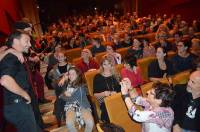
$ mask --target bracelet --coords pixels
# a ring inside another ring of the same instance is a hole
[[[129,94],[125,94],[123,95],[122,93],[122,99],[125,101],[126,98],[129,97],[131,96]]]

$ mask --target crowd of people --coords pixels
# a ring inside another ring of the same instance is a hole
[[[106,108],[104,98],[114,95],[118,92],[122,92],[122,97],[128,109],[128,113],[132,119],[143,124],[142,130],[146,132],[150,131],[169,132],[172,130],[175,132],[196,132],[200,131],[199,123],[200,121],[200,58],[200,38],[196,33],[200,32],[200,21],[195,20],[190,24],[183,20],[180,15],[162,16],[157,15],[139,18],[135,13],[116,17],[111,14],[99,14],[84,16],[71,16],[50,25],[47,32],[42,36],[37,38],[33,35],[31,23],[23,21],[16,22],[14,31],[8,37],[6,42],[0,49],[0,82],[3,92],[3,114],[6,121],[12,123],[19,132],[24,132],[28,131],[35,132],[39,132],[44,131],[45,125],[42,119],[39,108],[39,104],[50,102],[45,98],[44,89],[45,84],[50,89],[55,89],[56,100],[54,103],[54,114],[57,120],[58,126],[61,126],[64,118],[68,131],[73,132],[77,131],[75,125],[77,121],[79,127],[85,127],[85,132],[91,132],[94,128],[95,121],[93,115],[91,104],[87,96],[88,92],[87,86],[84,80],[84,74],[95,69],[100,71],[95,76],[93,82],[94,96],[97,100],[99,104],[101,112],[100,121],[108,123],[110,122]],[[148,82],[142,76],[142,71],[137,62],[138,60],[147,57],[156,57],[148,66],[148,80],[154,82],[152,89],[147,92],[147,98],[142,97],[142,92],[140,86]],[[160,83],[162,79],[166,78],[170,79],[173,75],[190,69],[191,73],[188,83],[184,85],[176,85]],[[75,65],[64,55],[66,51],[76,47],[82,48],[80,59]],[[152,42],[146,38],[142,39],[134,37],[138,35],[150,34],[155,32],[155,41]],[[48,65],[45,77],[43,78],[40,72],[40,62],[43,61]],[[120,54],[116,52],[116,49],[125,48],[129,49],[124,57]],[[96,60],[96,55],[105,51],[100,63]],[[120,72],[116,71],[115,66],[120,64],[124,65]],[[143,106],[143,111],[138,110],[133,103]],[[176,53],[173,57],[168,57],[168,53],[172,51]],[[175,41],[168,41],[172,39]],[[102,44],[106,42],[109,44]],[[86,47],[91,46],[91,48]]]

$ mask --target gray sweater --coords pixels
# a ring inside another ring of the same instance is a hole
[[[67,97],[63,94],[61,94],[60,98],[64,100],[66,102],[66,106],[67,105],[71,104],[76,101],[79,102],[80,106],[84,108],[90,108],[90,104],[87,97],[87,89],[85,85],[81,85],[83,86],[76,88],[76,92],[75,90],[70,97]],[[65,89],[63,92],[64,94]]]

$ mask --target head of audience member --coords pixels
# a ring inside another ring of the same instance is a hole
[[[137,60],[133,53],[129,53],[125,55],[127,56],[124,57],[124,64],[125,68],[131,70],[135,67],[137,66]]]
[[[31,37],[32,33],[32,28],[30,24],[26,22],[20,21],[19,21],[15,23],[15,30],[25,32],[29,34]]]
[[[57,59],[59,64],[66,63],[67,59],[65,55],[66,50],[64,48],[60,48],[57,52],[56,59]]]
[[[174,92],[168,84],[157,82],[158,83],[154,83],[152,86],[152,89],[147,92],[147,100],[151,105],[152,106],[155,108],[156,107],[169,107],[171,104],[174,98],[175,94]]]
[[[140,50],[141,48],[141,42],[137,39],[135,38],[133,41],[132,48],[135,50]]]
[[[114,75],[117,80],[119,80],[119,75],[115,72],[115,68],[113,63],[111,59],[106,56],[104,56],[101,61],[100,65],[100,69],[99,69],[101,74],[103,74],[105,76],[110,76]]]
[[[198,50],[199,52],[200,48],[200,39],[195,38],[190,41],[192,42],[191,49],[194,50]]]
[[[160,47],[158,47],[156,51],[156,58],[159,60],[164,60],[166,58],[167,54],[166,50],[164,48]]]
[[[200,97],[200,71],[198,70],[196,71],[194,71],[190,76],[187,86],[187,91],[191,93],[192,93],[193,97],[193,98],[197,98]]]
[[[189,53],[189,52],[191,45],[191,41],[187,39],[183,39],[177,43],[176,46],[178,53],[179,54]]]
[[[81,53],[81,57],[84,61],[85,60],[89,61],[90,58],[92,58],[92,54],[90,50],[85,48],[86,49],[83,49]]]
[[[101,39],[99,38],[93,38],[91,41],[92,45],[98,48],[100,47],[101,43]]]
[[[146,48],[147,47],[148,48],[150,44],[149,45],[149,40],[147,39],[143,39],[142,43],[143,41],[143,47]]]
[[[56,57],[58,53],[61,49],[61,46],[59,45],[57,45],[54,50],[54,56]]]
[[[78,68],[74,67],[70,67],[72,68],[69,68],[68,73],[69,82],[72,86],[72,87],[76,88],[82,85],[83,83],[83,79],[81,73],[81,72]]]
[[[168,37],[166,32],[162,31],[160,32],[159,32],[157,37],[159,42],[161,43],[165,42]]]
[[[106,48],[106,52],[109,54],[113,54],[115,51],[114,47],[111,45],[107,45]]]
[[[193,37],[195,32],[193,27],[189,27],[188,30],[188,35],[191,37]]]
[[[177,42],[181,41],[183,37],[183,33],[179,31],[174,34],[175,42]]]
[[[30,37],[27,33],[19,31],[14,31],[16,32],[11,33],[8,38],[6,43],[8,47],[13,48],[19,52],[24,53],[28,53],[29,51],[30,46],[31,48]]]

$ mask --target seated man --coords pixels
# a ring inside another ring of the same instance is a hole
[[[200,124],[199,126],[200,118],[200,76],[200,71],[194,71],[191,75],[187,85],[176,85],[175,88],[176,94],[174,102],[172,103],[172,107],[174,111],[175,117],[174,122],[174,126],[173,128],[174,132],[199,132],[200,130]]]

